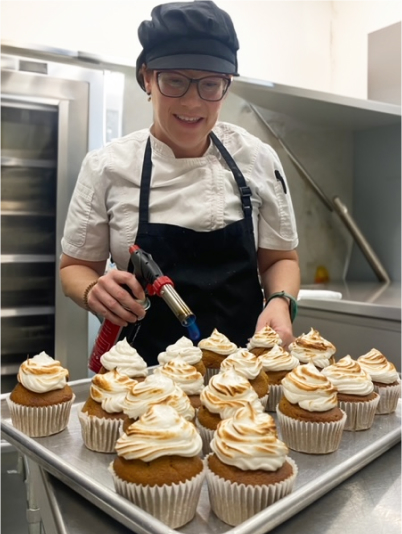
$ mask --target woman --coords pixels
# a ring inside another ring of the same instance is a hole
[[[144,308],[135,300],[145,298],[143,289],[133,275],[128,272],[129,248],[134,243],[152,255],[164,273],[172,279],[179,294],[196,315],[202,337],[208,337],[215,327],[239,346],[244,346],[256,330],[268,324],[278,332],[287,346],[293,340],[290,307],[299,290],[299,269],[296,248],[298,241],[291,200],[282,168],[277,156],[271,148],[241,128],[217,120],[233,76],[237,76],[237,36],[229,15],[210,1],[166,3],[153,9],[150,21],[141,22],[138,33],[143,49],[137,61],[137,80],[152,101],[154,119],[150,129],[135,132],[86,155],[71,202],[62,243],[60,274],[64,292],[79,305],[121,326],[133,323],[145,316]],[[163,301],[155,296],[133,344],[150,365],[156,363],[157,354],[186,333]],[[109,253],[118,267],[104,274]],[[268,303],[264,310],[261,285]],[[133,297],[124,289],[123,284],[130,287]]]

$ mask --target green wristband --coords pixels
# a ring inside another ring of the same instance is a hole
[[[283,291],[280,292],[274,293],[266,300],[265,308],[271,300],[275,298],[285,298],[289,299],[289,311],[292,324],[297,315],[298,308],[297,301],[293,296]]]

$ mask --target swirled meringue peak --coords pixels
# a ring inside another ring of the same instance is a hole
[[[117,441],[115,447],[117,455],[127,460],[140,460],[146,462],[152,461],[159,457],[176,455],[184,457],[193,457],[198,456],[202,449],[202,440],[194,425],[179,415],[175,409],[168,405],[162,404],[151,405],[138,421],[130,425]]]
[[[335,346],[330,342],[322,337],[318,331],[312,328],[308,334],[303,334],[295,339],[289,346],[289,350],[291,354],[299,359],[301,363],[307,363],[311,362],[318,367],[322,368],[326,367],[330,364],[329,360],[336,351]]]
[[[321,371],[324,376],[326,376],[337,389],[339,393],[362,396],[368,395],[373,392],[374,386],[370,375],[360,366],[358,362],[353,360],[349,354],[334,364],[327,367]]]
[[[287,446],[277,438],[275,423],[273,419],[269,414],[256,412],[250,403],[246,403],[243,407],[239,408],[232,417],[222,420],[219,424],[210,445],[211,449],[223,463],[234,466],[243,470],[255,470],[260,469],[268,471],[276,471],[285,463],[288,450]]]
[[[377,382],[386,384],[390,384],[394,382],[400,381],[398,372],[393,364],[387,360],[387,359],[381,352],[374,348],[365,354],[357,358],[357,362],[363,369],[369,373],[373,382]]]
[[[137,419],[143,415],[151,405],[162,403],[170,405],[181,415],[187,420],[192,421],[195,415],[195,411],[188,397],[180,387],[170,378],[160,373],[149,375],[145,380],[136,384],[128,391],[123,403],[123,411],[130,419]]]
[[[175,344],[169,345],[166,349],[166,351],[162,352],[158,355],[158,361],[161,365],[167,363],[178,356],[182,357],[188,364],[192,365],[196,364],[201,361],[202,357],[202,352],[200,348],[194,345],[192,341],[183,335]]]
[[[55,360],[43,351],[37,355],[22,362],[17,377],[18,381],[27,389],[36,393],[43,393],[59,389],[63,389],[66,385],[68,377],[68,370],[62,367],[59,361]]]
[[[163,365],[154,369],[154,374],[163,374],[171,379],[188,395],[196,395],[200,394],[204,387],[204,379],[202,374],[198,372],[196,368],[185,361],[181,356],[177,356]]]
[[[238,347],[232,342],[223,334],[216,329],[214,329],[210,337],[203,339],[198,343],[198,348],[211,351],[217,354],[225,356],[231,354],[236,351]]]
[[[120,374],[124,374],[130,377],[145,377],[148,373],[147,365],[143,358],[139,354],[136,349],[130,346],[125,337],[123,340],[117,342],[110,350],[102,355],[100,360],[103,367],[109,371],[116,369]]]
[[[289,371],[293,369],[300,364],[299,359],[292,355],[288,352],[281,346],[275,343],[270,351],[262,354],[258,357],[262,365],[263,371],[270,372]]]
[[[90,389],[90,395],[93,400],[101,404],[103,410],[109,413],[118,413],[123,411],[123,405],[125,397],[129,389],[138,383],[133,379],[129,378],[127,375],[121,374],[116,370],[113,370],[103,374],[98,374],[93,377]]]
[[[251,403],[254,410],[258,412],[262,412],[263,408],[257,394],[247,379],[240,375],[232,368],[226,371],[221,372],[211,377],[208,384],[201,393],[200,398],[201,402],[210,412],[219,414],[222,419],[232,416],[237,409],[243,406],[247,402]]]
[[[265,326],[254,334],[250,339],[246,349],[259,348],[272,348],[275,344],[280,345],[282,344],[282,340],[277,332],[269,326]]]
[[[323,412],[337,407],[338,403],[337,394],[337,388],[311,363],[297,366],[282,379],[283,394],[290,403],[297,404],[305,410],[312,412]]]
[[[246,349],[240,349],[233,353],[223,360],[220,367],[220,371],[226,371],[233,367],[236,371],[238,373],[243,376],[248,380],[252,380],[256,378],[262,370],[262,363],[259,358],[250,352]]]

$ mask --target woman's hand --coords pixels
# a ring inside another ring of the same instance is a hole
[[[142,300],[146,298],[142,287],[134,275],[124,271],[120,271],[116,269],[111,269],[108,273],[98,278],[97,282],[89,292],[87,298],[88,306],[90,310],[115,324],[126,327],[128,323],[134,323],[138,320],[142,320],[146,313],[142,305],[135,299]],[[132,291],[132,296],[123,286],[124,284]]]
[[[287,349],[289,344],[295,339],[293,332],[291,320],[290,318],[289,307],[287,300],[282,298],[276,298],[271,300],[261,313],[257,321],[256,330],[257,332],[266,326],[270,326],[274,330],[275,330],[282,340],[284,349]]]

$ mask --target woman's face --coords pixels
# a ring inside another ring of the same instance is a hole
[[[223,100],[212,102],[201,99],[197,91],[196,83],[192,83],[184,96],[177,98],[168,97],[161,94],[157,84],[157,71],[148,71],[144,69],[144,79],[146,92],[151,94],[154,116],[154,122],[152,132],[155,137],[169,146],[177,158],[200,157],[204,154],[209,144],[208,136],[218,119]],[[216,73],[192,70],[179,70],[175,71],[193,79],[209,76],[216,76]]]

